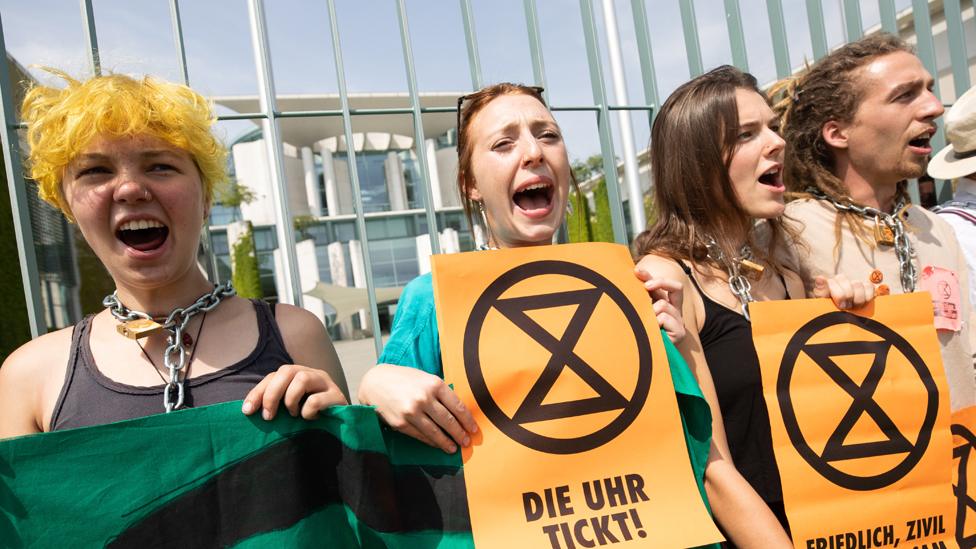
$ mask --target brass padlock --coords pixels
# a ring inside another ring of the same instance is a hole
[[[764,271],[764,266],[748,259],[740,259],[739,266],[740,270],[744,275],[753,280],[756,281],[761,278]]]
[[[874,236],[877,244],[882,245],[893,246],[895,243],[895,238],[893,230],[886,224],[876,217],[874,229]]]
[[[125,337],[132,339],[139,339],[150,335],[164,329],[162,325],[151,319],[141,318],[120,323],[116,327],[118,332]]]

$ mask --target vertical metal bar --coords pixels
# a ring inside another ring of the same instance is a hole
[[[917,39],[917,54],[925,67],[935,78],[935,86],[933,91],[935,95],[941,97],[939,86],[938,75],[931,21],[928,3],[926,0],[912,0],[914,23],[914,27]]]
[[[744,39],[744,35],[740,10],[738,0],[725,0],[725,10],[731,50],[734,65],[743,71],[748,72],[748,60],[747,51]]]
[[[879,0],[879,9],[882,31],[898,35],[897,14],[896,16],[895,0]]]
[[[179,0],[170,0],[170,6],[171,18],[174,35],[174,41],[177,52],[180,73],[184,84],[189,86],[189,81],[184,40],[179,5]]]
[[[529,42],[530,54],[532,61],[534,81],[536,85],[546,87],[545,71],[540,27],[535,0],[524,0],[523,3]],[[549,90],[544,90],[544,97],[548,104],[549,98]]]
[[[262,121],[262,129],[268,159],[270,163],[269,172],[271,179],[272,198],[275,202],[276,220],[276,232],[278,239],[278,247],[282,254],[283,277],[286,282],[285,295],[281,301],[301,307],[303,303],[290,205],[288,196],[287,181],[283,166],[284,156],[276,110],[276,99],[270,55],[270,49],[262,0],[248,0],[248,8],[259,90],[259,95],[261,110],[265,117]]]
[[[863,25],[859,3],[860,0],[843,0],[844,16],[847,41],[851,42],[860,39],[863,35]]]
[[[959,97],[968,90],[971,85],[968,67],[968,54],[966,48],[960,0],[944,0],[944,13],[947,30],[948,41],[953,77],[955,96]]]
[[[640,63],[646,104],[654,106],[649,118],[652,123],[656,113],[659,99],[656,81],[656,74],[653,59],[646,8],[643,0],[631,0],[638,54]]]
[[[413,112],[414,130],[415,136],[414,143],[418,164],[424,184],[425,196],[425,209],[432,254],[440,254],[439,233],[434,209],[433,195],[429,168],[427,162],[426,143],[413,55],[406,10],[403,0],[396,1],[400,33],[409,93]],[[374,301],[375,297],[371,292],[370,299]]]
[[[598,107],[597,118],[603,161],[604,173],[610,206],[612,226],[616,242],[626,245],[629,241],[624,221],[624,214],[619,191],[616,162],[613,151],[610,123],[610,116],[605,89],[604,80],[592,4],[592,0],[580,0],[580,7],[592,89],[594,101]]]
[[[80,0],[81,13],[83,21],[85,25],[87,42],[90,55],[90,62],[93,76],[101,76],[101,66],[93,11],[92,0]]]
[[[632,231],[635,235],[644,231],[647,222],[643,204],[643,195],[638,175],[639,171],[630,111],[622,110],[617,112],[619,134],[621,141],[624,169],[624,178],[630,199],[628,203]],[[602,0],[603,18],[615,100],[618,105],[628,105],[629,102],[621,52],[619,35],[614,4],[614,0]]]
[[[783,78],[789,76],[792,72],[791,68],[783,9],[781,0],[767,0],[767,10],[772,39],[776,69],[778,78]]]
[[[179,4],[179,0],[170,0],[170,13],[179,68],[183,84],[189,86],[189,80],[184,39]],[[203,224],[201,240],[206,258],[207,279],[217,284],[221,282],[218,264],[214,251],[212,235],[210,229],[209,220]]]
[[[827,55],[828,49],[822,4],[820,0],[806,0],[806,8],[813,53],[815,59],[819,59]]]
[[[335,6],[335,0],[327,0],[333,47],[334,62],[337,78],[337,84],[339,91],[347,155],[347,161],[354,202],[356,210],[356,227],[364,251],[363,256],[365,274],[368,294],[373,297],[375,293],[372,275],[372,269],[368,243],[368,238],[364,214],[352,127],[348,95],[344,71],[344,67],[339,30]],[[382,351],[382,342],[378,316],[378,309],[375,299],[371,297],[369,303],[373,327],[374,343],[376,353],[378,358]]]
[[[941,97],[937,68],[929,5],[926,0],[912,0],[914,24],[917,41],[917,54],[928,71],[935,79],[933,92],[937,97]],[[945,181],[935,181],[936,193],[940,201],[951,196],[951,185]],[[939,131],[933,136],[932,143],[933,150],[941,150],[945,145],[944,129],[940,127]]]
[[[694,0],[681,0],[679,3],[688,64],[690,73],[692,77],[696,77],[704,72],[700,43],[697,28],[697,22],[694,7]]]
[[[469,62],[469,68],[471,72],[472,89],[477,90],[481,88],[483,80],[476,35],[473,8],[470,0],[460,0],[461,11]]]
[[[3,61],[0,65],[0,120],[3,126],[0,134],[2,138],[4,163],[6,168],[6,177],[13,219],[13,223],[29,325],[32,338],[47,332],[39,282],[39,277],[27,191],[21,159],[20,141],[17,131],[16,110],[12,96],[14,88],[8,69],[7,54],[1,20],[0,23],[0,49],[4,54]]]

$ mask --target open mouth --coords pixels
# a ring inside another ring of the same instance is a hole
[[[513,197],[513,201],[518,208],[528,213],[537,212],[547,212],[551,207],[555,189],[552,183],[542,181],[527,186],[515,192]]]
[[[129,221],[121,225],[116,232],[116,237],[127,246],[134,249],[142,252],[146,252],[154,250],[162,246],[168,236],[168,229],[165,225],[155,220],[138,220],[136,221]]]
[[[764,185],[776,188],[783,188],[782,175],[782,171],[780,167],[774,167],[761,175],[758,179],[759,182]]]
[[[931,146],[930,142],[931,134],[925,133],[924,135],[909,141],[909,146],[913,148],[921,150],[925,154],[931,151]]]

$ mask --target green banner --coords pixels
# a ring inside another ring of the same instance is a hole
[[[273,422],[242,415],[239,401],[101,426],[36,435],[0,441],[0,547],[104,547],[327,547],[460,548],[473,546],[460,457],[444,453],[380,426],[373,408],[350,406],[333,408],[311,423],[281,412]]]

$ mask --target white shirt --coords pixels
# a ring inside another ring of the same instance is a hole
[[[965,178],[960,178],[957,183],[956,191],[951,202],[942,205],[945,209],[939,212],[940,218],[947,222],[953,229],[965,257],[969,272],[970,303],[976,303],[976,224],[968,218],[951,212],[955,210],[976,218],[976,180]]]

